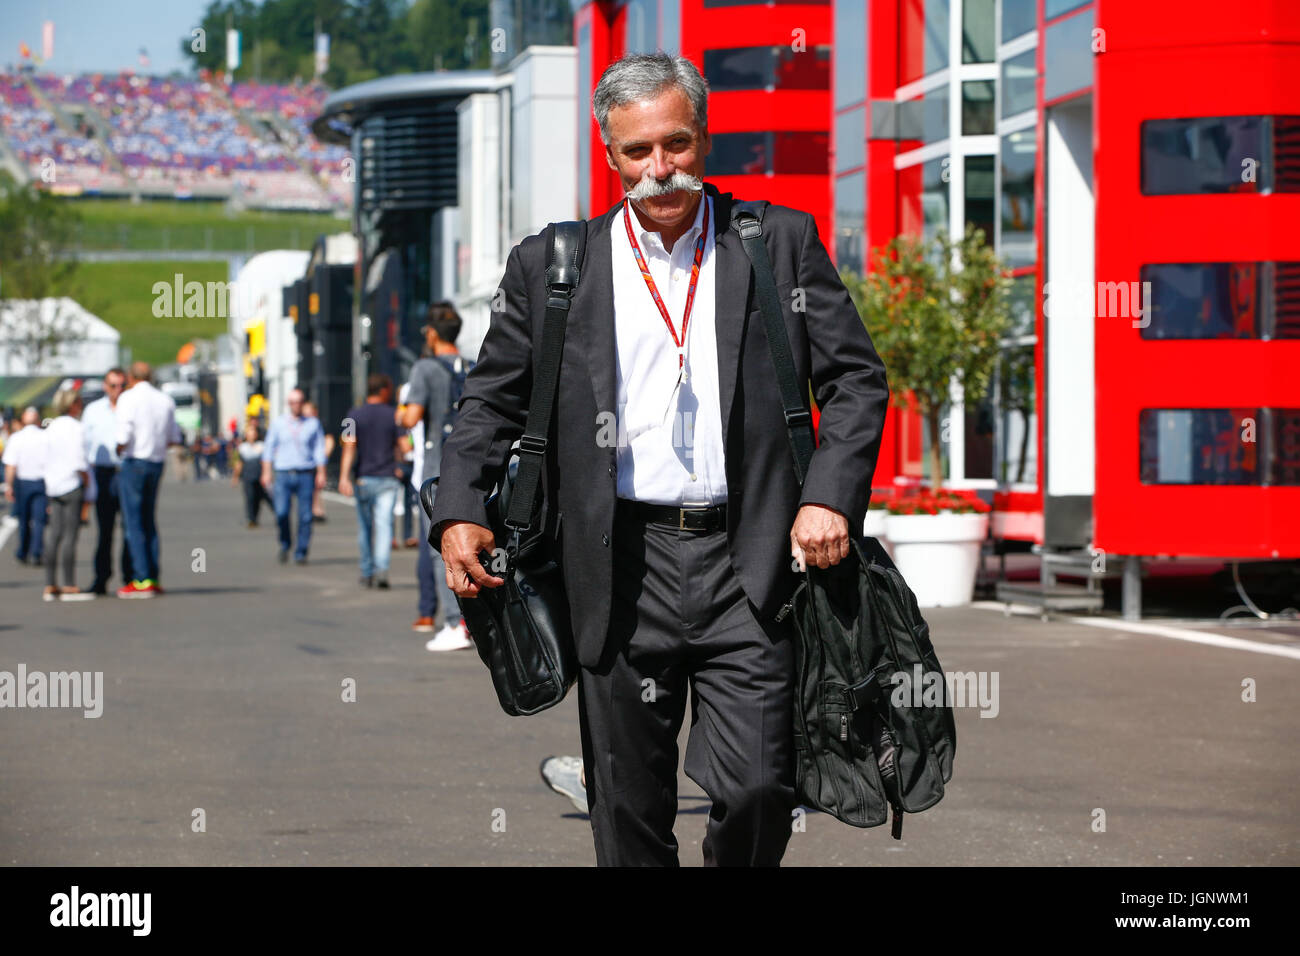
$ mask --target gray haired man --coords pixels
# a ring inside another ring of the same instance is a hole
[[[850,527],[862,527],[888,396],[885,370],[808,214],[775,204],[766,210],[764,226],[797,375],[810,388],[820,410],[820,441],[802,488],[795,475],[775,373],[753,290],[750,263],[730,221],[734,200],[703,180],[709,141],[706,83],[688,59],[659,54],[626,57],[604,71],[593,102],[610,168],[619,174],[626,199],[590,221],[582,281],[572,300],[544,477],[546,523],[560,550],[579,659],[580,730],[597,861],[603,865],[676,865],[677,741],[689,696],[693,714],[684,770],[713,800],[702,848],[707,865],[776,865],[788,844],[795,801],[792,717],[794,662],[791,624],[776,617],[797,584],[791,560],[828,568],[848,555]],[[443,449],[440,487],[433,518],[451,586],[464,598],[503,584],[479,563],[495,546],[483,505],[526,418],[534,355],[545,311],[546,243],[540,234],[525,238],[509,255],[499,298],[476,368],[466,379],[459,418]],[[611,412],[617,417],[618,441],[604,441]]]

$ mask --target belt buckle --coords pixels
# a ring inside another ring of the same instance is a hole
[[[688,509],[683,508],[679,508],[679,530],[689,530],[686,525],[685,518]]]

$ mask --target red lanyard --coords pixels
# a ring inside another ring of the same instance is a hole
[[[644,280],[679,351],[679,368],[684,366],[684,356],[682,352],[685,346],[688,323],[692,310],[709,224],[709,211],[707,197],[701,197],[701,202],[705,204],[701,233],[696,242],[692,269],[682,323],[681,338],[676,332],[665,304],[659,292],[635,237],[631,223],[633,212],[629,201],[625,200],[624,220],[628,238]]]

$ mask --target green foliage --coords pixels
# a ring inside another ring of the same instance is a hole
[[[226,332],[228,320],[222,316],[185,317],[154,317],[154,284],[160,281],[171,283],[175,274],[182,274],[185,281],[226,282],[229,277],[225,261],[185,261],[112,261],[83,263],[79,269],[80,288],[74,296],[88,310],[113,326],[121,335],[121,346],[129,348],[132,358],[156,365],[174,362],[181,346],[196,339],[209,339]],[[73,295],[74,290],[56,287],[52,295]]]
[[[287,82],[310,79],[314,75],[313,42],[318,17],[321,31],[330,35],[330,66],[323,79],[335,88],[389,74],[440,69],[484,69],[490,65],[489,0],[389,0],[265,0],[261,5],[247,0],[211,0],[200,23],[206,34],[206,51],[194,52],[190,34],[180,40],[181,49],[197,69],[225,72],[227,23],[241,32],[241,65],[234,75],[235,81]]]
[[[0,297],[8,299],[37,299],[47,297],[55,285],[69,285],[77,268],[77,261],[69,255],[80,220],[73,208],[46,192],[29,186],[20,186],[5,173],[0,173]]]
[[[1007,270],[984,239],[983,231],[969,227],[960,241],[954,242],[943,232],[929,242],[904,235],[873,251],[869,272],[864,277],[843,269],[842,277],[886,367],[891,389],[900,408],[913,408],[927,420],[931,439],[931,482],[938,488],[941,468],[940,414],[948,399],[951,381],[961,383],[967,408],[985,396],[1000,356],[1000,343],[1012,322],[1008,293],[1011,281]]]

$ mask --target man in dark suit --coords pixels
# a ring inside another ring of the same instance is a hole
[[[589,222],[585,262],[571,306],[543,478],[544,524],[562,557],[578,652],[580,727],[597,861],[602,865],[675,864],[677,740],[689,691],[693,716],[684,769],[713,800],[702,851],[707,865],[777,865],[789,839],[795,801],[792,734],[793,632],[775,617],[797,584],[797,563],[828,567],[847,556],[850,528],[862,529],[888,396],[885,370],[808,214],[777,205],[768,208],[763,224],[797,372],[820,408],[819,443],[802,490],[797,482],[772,362],[746,255],[731,220],[732,198],[702,180],[709,144],[706,83],[688,59],[659,54],[630,56],[608,67],[592,98],[610,166],[621,178],[628,199]],[[466,382],[460,413],[444,448],[433,523],[451,587],[463,598],[501,584],[477,557],[496,546],[483,509],[511,445],[523,431],[545,314],[545,242],[539,233],[512,249],[478,364]]]

